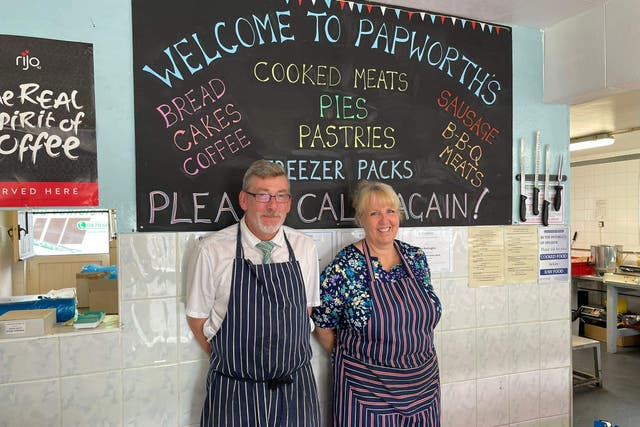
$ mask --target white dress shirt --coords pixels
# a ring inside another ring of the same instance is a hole
[[[195,318],[207,318],[203,328],[204,334],[209,340],[217,333],[226,315],[229,301],[234,260],[236,253],[237,223],[224,229],[201,238],[193,252],[194,256],[187,262],[186,281],[187,290],[186,315]],[[319,276],[319,263],[316,246],[309,236],[284,225],[272,240],[276,244],[271,254],[271,262],[275,263],[289,261],[289,254],[284,238],[283,229],[300,265],[303,279],[305,284],[308,308],[320,305]],[[263,252],[255,246],[260,240],[250,232],[243,217],[240,222],[241,232],[241,241],[245,258],[256,264],[262,264]]]

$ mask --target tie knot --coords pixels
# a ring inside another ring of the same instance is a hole
[[[263,264],[268,264],[271,260],[271,253],[275,245],[276,244],[271,241],[261,241],[256,244],[256,246],[263,251]]]

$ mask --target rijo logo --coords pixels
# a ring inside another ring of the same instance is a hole
[[[23,70],[27,70],[30,68],[34,68],[41,69],[40,62],[38,58],[34,56],[30,56],[30,50],[26,49],[21,52],[19,56],[16,57],[16,66],[21,66]]]

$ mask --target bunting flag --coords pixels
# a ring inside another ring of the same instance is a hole
[[[485,29],[491,34],[495,30],[495,34],[499,36],[501,29],[508,29],[508,27],[503,27],[479,21],[465,19],[446,15],[432,14],[422,11],[407,10],[406,12],[410,21],[415,13],[419,13],[422,21],[425,21],[425,17],[428,13],[432,24],[435,24],[436,18],[439,17],[441,25],[445,23],[449,17],[451,24],[454,28],[459,20],[463,30],[466,26],[467,22],[471,22],[471,27],[474,31],[479,24],[483,33]],[[354,5],[360,15],[365,6],[370,15],[374,7],[379,8],[382,16],[385,15],[387,7],[383,6],[367,4],[346,0],[338,0],[341,10],[344,10],[346,3],[350,11],[354,12]],[[401,15],[404,10],[399,8],[393,8],[397,18],[400,19]],[[334,0],[324,0],[325,6],[330,9]],[[298,5],[302,6],[303,0],[297,0]],[[312,4],[315,6],[317,0],[311,0]],[[286,5],[290,3],[290,0],[285,0]]]

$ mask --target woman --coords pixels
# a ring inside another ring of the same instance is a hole
[[[329,352],[335,351],[334,368],[334,426],[439,426],[440,402],[439,374],[433,339],[433,331],[441,315],[440,303],[432,288],[426,257],[422,250],[395,239],[400,221],[400,201],[392,187],[384,183],[364,181],[357,187],[354,203],[356,221],[364,230],[365,238],[342,249],[321,275],[321,306],[314,308],[313,317],[316,326],[316,334],[323,348]]]

